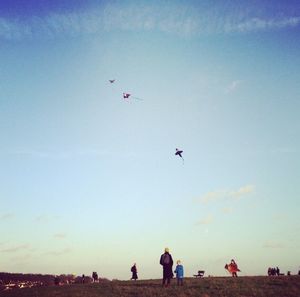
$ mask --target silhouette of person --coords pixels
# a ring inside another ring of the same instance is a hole
[[[60,283],[60,279],[58,275],[56,275],[54,281],[55,285],[59,285]]]
[[[92,274],[93,282],[99,281],[98,280],[98,276],[97,272],[93,272]]]
[[[230,264],[232,268],[232,277],[237,277],[238,266],[237,265],[234,259],[232,259]]]
[[[135,282],[138,278],[137,274],[137,270],[136,263],[134,263],[134,264],[131,268],[132,275],[131,280],[135,280]]]
[[[268,276],[271,276],[272,272],[272,270],[269,266],[268,271]]]
[[[163,276],[162,285],[168,287],[170,284],[171,279],[173,276],[173,270],[172,268],[173,264],[173,260],[171,255],[169,252],[169,248],[165,248],[165,250],[164,254],[161,255],[160,259],[160,263],[163,267]]]

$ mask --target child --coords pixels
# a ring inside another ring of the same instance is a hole
[[[180,284],[182,287],[183,283],[183,279],[184,275],[183,265],[181,265],[181,261],[179,260],[176,262],[177,264],[176,268],[174,272],[176,273],[177,283],[178,287]]]

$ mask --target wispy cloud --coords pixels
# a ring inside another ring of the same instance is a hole
[[[32,255],[30,254],[24,254],[26,255],[15,256],[17,257],[12,257],[10,260],[14,262],[22,262],[26,261],[25,262],[29,261],[32,257]]]
[[[202,219],[197,222],[196,221],[196,225],[204,225],[211,224],[213,221],[213,216],[210,214],[208,215]]]
[[[17,23],[16,21],[3,18],[0,18],[0,37],[4,39],[8,39],[8,40],[12,39],[14,40],[24,38],[28,35],[24,33],[27,31],[23,29],[25,28],[22,28],[21,24]]]
[[[264,243],[263,246],[264,248],[275,249],[281,249],[285,247],[285,245],[279,242],[269,241],[268,241]]]
[[[288,27],[295,27],[299,25],[300,23],[300,17],[289,17],[277,18],[265,19],[253,17],[254,18],[247,19],[241,22],[233,24],[226,26],[226,32],[242,32],[242,33],[246,32],[267,30],[276,29],[280,29]]]
[[[297,149],[296,148],[286,147],[279,147],[271,149],[271,153],[274,154],[292,154],[297,153]]]
[[[13,253],[29,249],[29,245],[25,244],[21,245],[19,245],[4,249],[0,250],[0,252],[5,253]]]
[[[68,236],[64,233],[57,233],[53,235],[54,238],[59,239],[64,239]]]
[[[58,216],[54,216],[48,215],[42,214],[44,215],[40,215],[35,218],[35,221],[42,223],[46,223],[50,222],[54,220],[56,220],[60,217]]]
[[[237,90],[238,86],[240,85],[242,81],[240,80],[235,80],[233,81],[226,87],[225,92],[227,94],[231,93]]]
[[[255,188],[255,186],[253,185],[248,185],[244,186],[235,191],[233,191],[229,192],[229,196],[234,197],[232,198],[237,198],[237,199],[242,197],[243,196],[254,192]]]
[[[68,159],[84,157],[94,157],[106,155],[108,154],[108,151],[104,150],[92,149],[87,149],[68,151],[57,151],[59,150],[54,151],[25,149],[17,149],[19,150],[14,150],[6,153],[13,155],[22,156],[45,159],[51,159],[55,160]]]
[[[219,199],[225,196],[226,195],[226,191],[213,191],[209,192],[205,194],[201,197],[201,201],[206,204],[207,203],[218,200]]]
[[[222,212],[226,214],[232,213],[233,211],[234,210],[230,207],[226,207],[222,209]]]
[[[45,253],[45,255],[54,256],[58,256],[67,254],[71,252],[71,249],[69,248],[65,248],[65,249],[53,251],[49,251]]]
[[[5,214],[1,214],[0,217],[0,221],[8,220],[13,218],[14,216],[14,214],[10,213],[3,213]]]
[[[274,221],[284,221],[288,220],[288,216],[284,213],[277,213],[279,214],[274,214],[272,218]]]
[[[20,22],[22,21],[0,18],[0,36],[5,39],[14,40],[18,40],[24,38],[46,37],[49,38],[55,37],[58,35],[64,35],[75,36],[79,34],[96,33],[101,30],[102,26],[101,17],[99,19],[95,16],[84,13],[68,13],[64,14],[50,14],[44,18],[34,17],[26,21]]]
[[[242,197],[250,194],[254,192],[255,190],[255,186],[253,185],[245,185],[236,190],[223,190],[213,191],[206,193],[202,196],[201,195],[200,201],[205,204],[227,198],[231,198],[238,199]]]
[[[259,31],[276,30],[295,27],[300,25],[300,16],[288,14],[275,15],[269,18],[267,13],[258,16],[254,13],[255,9],[250,13],[236,8],[225,12],[223,5],[216,5],[211,9],[198,6],[180,4],[176,3],[163,7],[157,5],[141,3],[130,4],[126,5],[118,3],[107,3],[107,4],[89,11],[58,13],[52,13],[46,16],[40,17],[37,16],[21,21],[17,19],[0,18],[0,37],[7,39],[16,39],[42,37],[50,38],[60,35],[77,36],[83,34],[102,34],[106,32],[119,31],[157,31],[169,34],[173,34],[185,36],[195,36],[211,34],[221,34],[244,33]]]

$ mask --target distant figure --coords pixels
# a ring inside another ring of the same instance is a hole
[[[232,276],[233,277],[237,277],[237,272],[240,271],[234,259],[232,259],[230,264],[226,264],[225,266],[225,270],[226,268],[230,274],[231,272]]]
[[[272,268],[270,266],[268,269],[268,276],[271,276],[272,274]]]
[[[163,278],[162,285],[167,287],[170,285],[170,281],[173,276],[173,272],[172,268],[173,264],[173,260],[171,255],[169,252],[169,248],[165,248],[165,253],[161,255],[160,259],[160,263],[163,267]]]
[[[237,277],[237,271],[239,271],[238,267],[234,259],[233,260],[232,258],[230,266],[231,264],[232,267],[232,275],[233,277]]]
[[[174,272],[175,272],[177,281],[177,285],[183,286],[183,282],[184,272],[183,265],[182,265],[180,260],[179,260],[175,263],[177,263],[176,268]]]
[[[85,275],[83,273],[82,278],[82,283],[85,283]]]
[[[97,282],[98,280],[98,276],[97,272],[93,272],[92,274],[93,282]]]
[[[60,283],[60,279],[58,275],[56,275],[54,279],[54,283],[55,285],[59,285]]]
[[[136,263],[134,263],[134,264],[131,268],[132,275],[131,280],[135,280],[135,282],[138,278],[137,274],[137,270]]]
[[[277,266],[275,269],[275,267],[273,268],[268,268],[268,275],[271,276],[277,276],[275,275],[279,276],[280,274],[280,270]]]

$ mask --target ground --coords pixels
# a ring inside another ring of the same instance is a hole
[[[160,280],[122,281],[105,281],[93,284],[79,284],[60,286],[54,286],[25,289],[20,289],[12,291],[0,292],[0,296],[13,297],[165,297],[169,296],[176,297],[183,297],[187,296],[194,297],[223,297],[227,296],[232,297],[300,297],[300,276],[292,276],[272,277],[259,276],[255,277],[240,277],[236,278],[226,277],[209,277],[201,279],[195,279],[189,278],[185,279],[184,287],[176,287],[176,280],[174,280],[169,288],[162,288]]]

